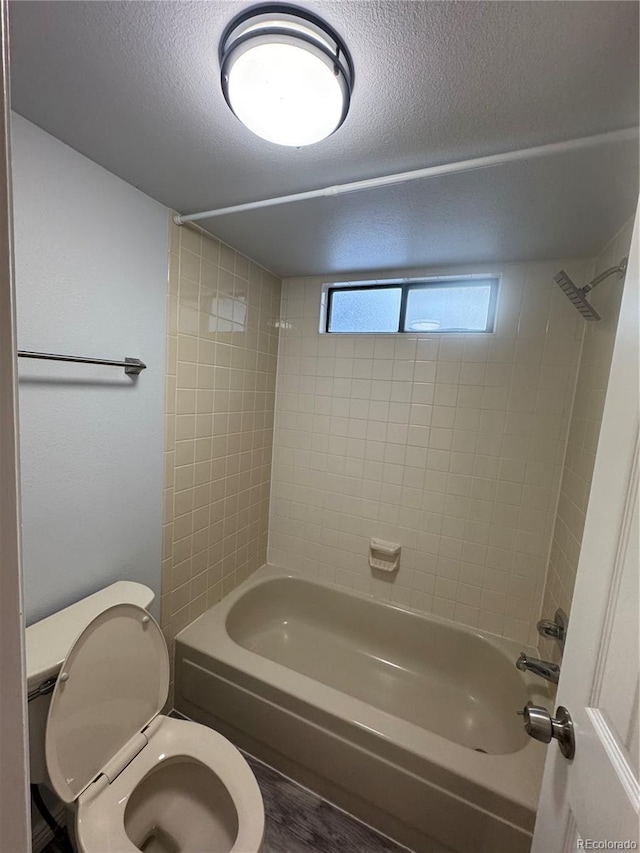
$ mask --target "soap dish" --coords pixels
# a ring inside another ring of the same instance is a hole
[[[390,573],[398,570],[400,558],[401,548],[400,544],[387,542],[382,540],[374,538],[370,540],[369,557],[369,564],[372,569]]]

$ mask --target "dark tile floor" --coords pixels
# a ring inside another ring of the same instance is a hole
[[[261,789],[265,808],[266,824],[264,853],[407,853],[407,848],[401,847],[266,765],[245,754]],[[64,853],[64,849],[51,842],[42,853]]]

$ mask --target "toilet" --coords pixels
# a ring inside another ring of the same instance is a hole
[[[169,662],[166,644],[158,624],[141,603],[152,592],[138,584],[127,584],[115,591],[111,587],[74,606],[76,613],[61,612],[27,629],[27,659],[30,700],[49,704],[44,734],[46,777],[31,781],[44,781],[75,812],[75,840],[80,853],[259,853],[264,833],[264,808],[255,776],[238,750],[226,738],[202,725],[161,715],[169,689]],[[60,653],[60,634],[73,631],[72,626],[85,625],[71,644],[59,668],[52,693],[47,692],[57,673],[48,673],[39,690],[31,685],[56,665],[44,662],[47,634]],[[33,737],[43,736],[43,727],[35,727]]]

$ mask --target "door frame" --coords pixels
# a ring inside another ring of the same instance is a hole
[[[2,687],[2,711],[0,715],[0,837],[3,850],[31,852],[28,742],[24,642],[24,619],[20,551],[20,504],[19,481],[15,302],[14,284],[10,144],[10,101],[8,27],[8,0],[0,0],[0,83],[2,94],[2,108],[0,112],[0,683]]]

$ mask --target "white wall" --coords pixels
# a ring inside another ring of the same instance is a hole
[[[288,279],[283,283],[268,561],[522,642],[536,641],[535,623],[539,613],[584,323],[552,278],[563,266],[579,284],[584,280],[586,261],[557,261],[431,270],[398,271],[397,275],[493,273],[501,276],[495,334],[485,335],[327,335],[318,333],[322,278]],[[368,565],[368,541],[372,536],[402,544],[401,567],[396,576],[373,575]],[[361,278],[394,277],[373,272]]]
[[[18,342],[19,349],[111,358],[140,357],[149,367],[134,382],[117,368],[19,360],[24,588],[28,624],[116,580],[125,578],[147,583],[159,596],[161,568],[162,432],[168,212],[165,208],[14,113],[12,127]]]

